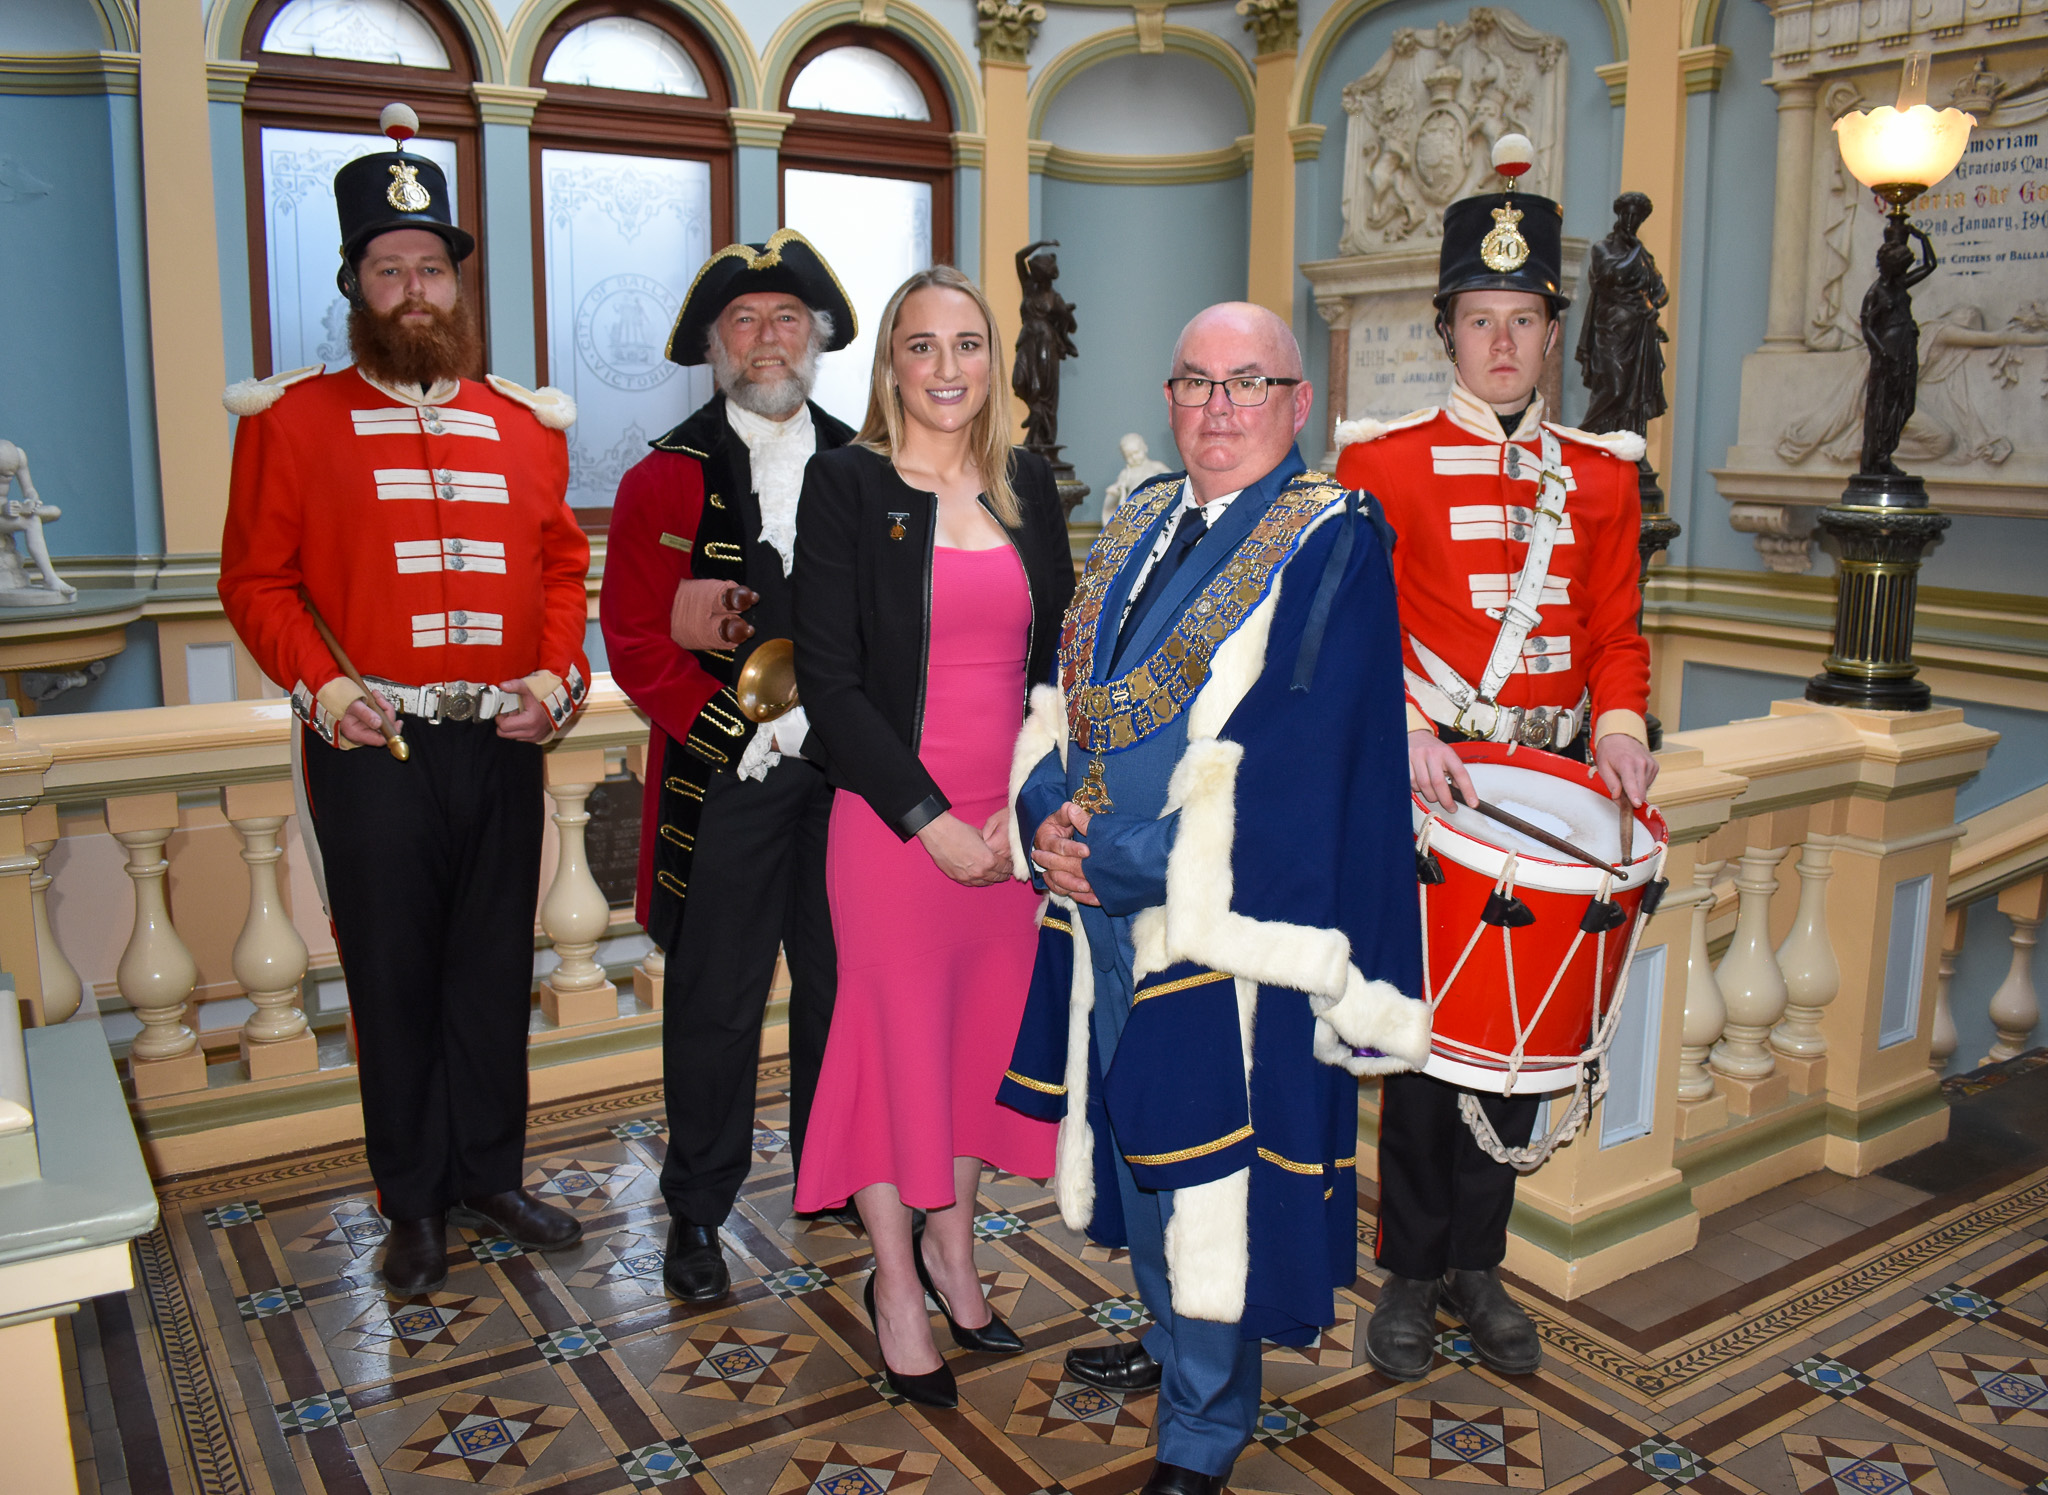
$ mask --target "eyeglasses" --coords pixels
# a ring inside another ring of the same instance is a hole
[[[1230,404],[1240,407],[1257,407],[1266,403],[1269,386],[1295,386],[1305,381],[1298,378],[1263,376],[1237,376],[1222,380],[1183,376],[1165,381],[1173,402],[1179,406],[1193,408],[1206,406],[1210,401],[1214,388],[1222,387]]]

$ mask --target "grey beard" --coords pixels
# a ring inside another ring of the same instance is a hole
[[[808,400],[817,372],[818,350],[816,338],[790,366],[788,376],[770,385],[759,384],[740,362],[730,357],[719,338],[714,334],[707,345],[716,388],[730,400],[752,413],[777,421],[788,419]]]

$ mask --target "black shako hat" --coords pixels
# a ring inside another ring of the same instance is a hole
[[[1562,293],[1562,205],[1542,196],[1509,191],[1463,198],[1446,206],[1435,305],[1442,312],[1457,293],[1478,290],[1523,291],[1546,297],[1555,316],[1570,306],[1570,298]],[[1510,134],[1495,142],[1492,158],[1498,173],[1511,181],[1529,168],[1532,151],[1526,137]]]
[[[833,332],[823,351],[835,351],[850,345],[857,335],[857,320],[850,300],[826,261],[800,233],[784,227],[762,244],[734,243],[717,250],[702,266],[686,295],[665,349],[667,360],[689,368],[708,362],[707,338],[713,324],[728,304],[744,294],[781,292],[832,318]]]
[[[395,150],[362,156],[344,164],[335,175],[333,186],[342,238],[340,252],[344,263],[337,278],[343,292],[350,295],[355,266],[370,242],[380,234],[410,227],[435,232],[447,242],[452,258],[459,263],[474,253],[475,238],[454,223],[452,197],[441,168],[427,157],[404,151],[403,144],[418,132],[418,116],[406,104],[389,104],[380,115],[380,129],[396,143]]]

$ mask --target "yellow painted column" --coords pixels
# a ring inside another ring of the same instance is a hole
[[[1255,110],[1253,129],[1249,264],[1247,299],[1292,322],[1295,273],[1295,162],[1288,124],[1288,106],[1294,83],[1299,33],[1297,0],[1240,0],[1236,7],[1257,42]]]
[[[208,120],[202,6],[152,4],[141,25],[139,81],[145,220],[155,405],[166,553],[204,574],[217,568],[231,460],[229,421],[218,400],[226,381]]]
[[[1663,0],[1632,6],[1629,13],[1629,49],[1620,186],[1623,191],[1642,191],[1650,197],[1656,210],[1639,233],[1643,244],[1654,256],[1672,295],[1663,320],[1668,329],[1679,326],[1679,305],[1685,289],[1680,253],[1685,143],[1686,99],[1681,58],[1686,36],[1686,6]],[[1669,416],[1654,421],[1648,434],[1649,460],[1660,472],[1670,472],[1671,434]],[[1667,356],[1665,376],[1667,401],[1671,396],[1674,360]]]
[[[1013,359],[1020,323],[1021,288],[1015,265],[1016,253],[1030,243],[1030,153],[1028,97],[1028,53],[1047,11],[1037,0],[977,0],[978,42],[982,66],[986,138],[982,187],[981,284],[994,309],[1004,351]],[[1011,408],[1015,435],[1022,440],[1024,405],[1012,397]],[[998,372],[1007,387],[1009,368]]]

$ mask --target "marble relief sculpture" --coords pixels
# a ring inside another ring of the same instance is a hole
[[[44,523],[61,518],[61,509],[43,502],[34,488],[26,454],[17,444],[0,438],[0,538],[0,607],[55,606],[75,600],[77,589],[62,579],[53,566],[43,534]],[[12,537],[22,535],[28,559],[34,563],[40,579],[32,579]]]

